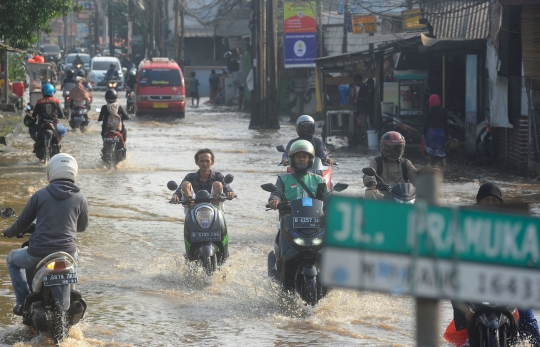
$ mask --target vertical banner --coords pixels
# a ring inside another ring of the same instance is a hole
[[[284,35],[284,40],[283,44],[284,48],[284,64],[286,68],[315,67],[315,61],[318,55],[317,28],[317,21],[316,14],[317,5],[315,1],[299,1],[295,2],[284,2],[284,23],[283,27]]]

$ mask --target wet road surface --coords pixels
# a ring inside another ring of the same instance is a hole
[[[188,108],[185,120],[172,117],[145,117],[128,121],[128,158],[115,170],[107,170],[100,159],[101,139],[95,111],[91,115],[91,127],[84,133],[69,131],[61,151],[74,155],[80,165],[77,184],[88,198],[90,213],[90,227],[78,237],[79,257],[79,287],[89,308],[84,320],[72,329],[63,346],[250,346],[311,346],[316,345],[349,346],[413,346],[415,333],[414,302],[411,298],[374,293],[335,289],[314,308],[306,307],[299,299],[281,295],[279,287],[268,279],[266,265],[276,231],[277,213],[264,208],[268,194],[260,189],[260,184],[274,181],[283,168],[276,165],[281,156],[274,147],[295,137],[293,124],[283,123],[280,130],[248,130],[249,114],[237,113],[235,107],[209,107],[202,98],[200,108]],[[225,203],[230,242],[230,257],[218,273],[206,279],[200,270],[184,263],[183,226],[184,215],[180,206],[167,203],[172,193],[165,186],[170,179],[180,182],[187,173],[196,171],[193,157],[197,149],[210,147],[216,155],[214,170],[235,175],[232,187],[239,198]],[[472,204],[479,185],[487,179],[499,183],[507,200],[524,200],[531,203],[533,212],[540,213],[540,198],[534,182],[486,168],[467,168],[452,161],[443,188],[442,204]],[[19,213],[32,193],[47,185],[45,170],[32,153],[32,140],[25,134],[18,137],[12,149],[0,155],[0,207],[11,206]],[[0,240],[0,346],[43,346],[53,344],[47,337],[36,336],[10,313],[14,298],[5,262],[7,253],[19,245],[20,239]],[[362,196],[361,168],[367,166],[369,156],[376,154],[352,149],[331,154],[341,165],[334,170],[334,181],[351,184],[342,194]],[[450,303],[443,301],[440,312],[441,336],[451,317]],[[93,109],[104,104],[103,92],[96,92]],[[426,164],[423,158],[412,161],[420,167]],[[8,221],[0,220],[0,227],[8,227]],[[120,103],[125,106],[123,94]]]

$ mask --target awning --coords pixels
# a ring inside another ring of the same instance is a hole
[[[26,51],[12,47],[0,42],[0,51],[5,51],[5,50],[18,53],[24,54],[28,53]]]
[[[486,39],[473,39],[469,40],[465,39],[446,39],[432,38],[427,36],[421,33],[422,44],[419,48],[419,52],[422,53],[447,50],[457,54],[462,52],[460,51],[464,49],[479,48],[485,48],[486,43]]]

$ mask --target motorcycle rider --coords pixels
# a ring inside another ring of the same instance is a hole
[[[111,113],[120,115],[122,122],[122,128],[121,133],[125,143],[127,140],[127,130],[125,126],[123,121],[131,119],[123,109],[117,101],[118,96],[116,90],[112,89],[108,89],[105,94],[105,98],[107,102],[107,105],[102,106],[97,122],[103,121],[102,125],[102,129],[101,136],[103,137],[107,131],[108,118]]]
[[[444,336],[447,341],[459,347],[464,346],[468,346],[468,341],[463,342],[468,336],[466,328],[466,320],[465,313],[460,309],[458,305],[452,302],[454,315],[454,319],[447,328]],[[519,329],[520,339],[527,341],[533,346],[540,346],[540,332],[538,323],[531,309],[518,309],[519,313]],[[477,205],[486,205],[499,206],[504,204],[502,193],[499,187],[495,184],[491,182],[486,182],[480,186],[476,197]]]
[[[70,94],[70,107],[87,107],[91,100],[90,95],[86,89],[84,85],[82,80],[78,80],[77,84],[71,89]]]
[[[181,196],[184,196],[188,201],[192,200],[194,195],[201,190],[207,190],[217,201],[217,199],[221,193],[225,193],[228,199],[230,200],[234,198],[234,193],[229,184],[224,182],[224,177],[220,172],[212,171],[211,167],[214,163],[215,158],[213,153],[208,147],[197,151],[194,157],[196,165],[200,168],[197,172],[187,174],[181,183],[179,188],[174,192],[170,201],[176,203],[180,201]]]
[[[75,78],[75,73],[73,69],[70,68],[65,71],[66,75],[66,77],[63,81],[61,86],[61,90],[69,91],[76,85],[77,81]]]
[[[116,69],[116,65],[113,63],[111,63],[110,66],[105,75],[105,79],[106,81],[114,78],[118,79],[119,78],[119,74],[117,70]]]
[[[414,181],[419,171],[408,159],[402,158],[405,148],[405,139],[399,132],[391,131],[384,134],[380,140],[380,144],[381,156],[370,159],[369,167],[373,168],[376,172],[388,185],[392,186],[398,183]],[[384,194],[379,191],[385,186],[374,176],[363,175],[363,182],[366,187],[365,196],[369,198],[378,199],[384,198]]]
[[[302,115],[297,119],[295,129],[296,127],[296,132],[299,137],[293,139],[287,144],[285,152],[282,155],[282,159],[281,163],[285,166],[288,162],[288,158],[291,156],[288,153],[293,143],[299,140],[306,140],[310,142],[313,146],[315,151],[315,156],[319,157],[323,163],[327,163],[331,166],[334,162],[334,160],[328,157],[327,150],[324,142],[321,138],[314,136],[315,130],[315,121],[311,116],[307,115]]]
[[[30,134],[33,139],[37,139],[37,134],[40,127],[41,127],[45,120],[50,119],[56,124],[58,135],[57,141],[59,144],[66,135],[66,127],[57,120],[60,118],[64,118],[64,113],[60,105],[60,101],[56,98],[53,97],[55,89],[51,84],[45,84],[42,88],[42,93],[43,97],[37,101],[31,117],[38,120],[36,128],[29,128]],[[34,145],[34,151],[37,149],[38,141]]]
[[[76,54],[76,56],[72,64],[73,66],[77,66],[79,64],[84,65],[84,63],[82,59],[80,58],[79,54]]]
[[[133,68],[129,70],[128,77],[126,81],[126,84],[129,89],[132,90],[135,88],[137,71],[135,68]]]
[[[84,232],[88,225],[88,207],[86,198],[75,184],[78,171],[77,161],[70,155],[65,153],[59,153],[51,158],[47,166],[47,174],[48,186],[34,193],[24,208],[18,219],[9,227],[3,230],[1,237],[11,237],[21,234],[36,220],[35,231],[30,235],[29,246],[11,251],[8,255],[6,260],[16,298],[16,304],[13,308],[14,314],[22,316],[24,302],[30,291],[26,278],[26,269],[32,269],[44,258],[52,253],[61,251],[71,254],[76,259],[78,258],[75,240],[77,232]]]

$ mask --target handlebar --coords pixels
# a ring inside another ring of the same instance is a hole
[[[237,195],[235,195],[230,199],[224,194],[221,194],[218,199],[214,199],[212,198],[208,200],[210,201],[202,201],[196,202],[196,200],[192,199],[191,200],[187,200],[183,197],[178,201],[169,201],[170,204],[181,204],[184,206],[188,206],[191,204],[195,205],[196,204],[202,202],[207,202],[218,201],[223,202],[227,200],[233,200],[231,199],[237,198]]]

